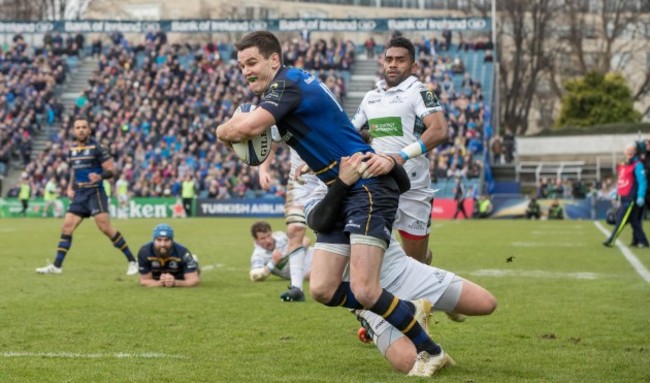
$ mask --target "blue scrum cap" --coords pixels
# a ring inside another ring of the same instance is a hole
[[[165,237],[173,240],[174,236],[174,232],[172,227],[168,224],[162,223],[163,224],[158,224],[153,230],[152,238],[155,240],[156,238],[161,237]]]

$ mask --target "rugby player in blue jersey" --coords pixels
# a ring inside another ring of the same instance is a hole
[[[311,74],[299,69],[283,66],[281,46],[277,38],[269,31],[256,31],[247,35],[236,44],[239,66],[253,93],[261,96],[259,107],[249,113],[239,113],[216,129],[219,139],[227,144],[256,136],[275,124],[284,142],[291,146],[325,184],[340,191],[344,196],[337,222],[327,231],[318,233],[313,258],[310,286],[312,298],[328,306],[341,306],[351,309],[365,308],[381,316],[411,339],[419,355],[410,375],[431,376],[451,360],[427,334],[416,318],[426,322],[431,308],[429,301],[421,300],[419,305],[402,300],[380,287],[380,271],[384,253],[391,239],[392,226],[398,205],[399,191],[396,181],[389,173],[395,164],[394,160],[386,156],[376,155],[371,148],[361,137],[340,105],[324,84]],[[364,176],[347,189],[340,186],[341,181],[337,179],[340,159],[360,152],[365,157],[358,170]],[[342,274],[349,262],[350,282],[342,281]]]
[[[174,241],[174,230],[170,225],[162,223],[158,225],[153,229],[152,240],[141,247],[138,253],[138,259],[140,278],[140,285],[147,287],[196,287],[200,282],[200,269],[196,255],[192,254],[186,247],[181,244]]]
[[[114,174],[114,163],[107,149],[91,137],[91,131],[88,120],[84,118],[77,118],[73,123],[73,134],[75,141],[68,151],[68,157],[71,168],[71,175],[67,190],[67,194],[71,201],[70,205],[64,219],[54,263],[35,269],[38,274],[61,274],[63,261],[72,244],[72,235],[84,218],[93,217],[97,226],[111,241],[115,247],[122,251],[128,262],[127,275],[136,275],[138,271],[137,263],[121,233],[112,227],[108,210],[108,199],[103,186],[103,180],[112,178]]]

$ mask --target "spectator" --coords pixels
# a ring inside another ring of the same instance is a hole
[[[532,197],[530,200],[526,210],[526,218],[529,219],[540,219],[541,211],[540,205],[535,197]]]
[[[479,197],[477,205],[477,211],[476,218],[487,218],[492,212],[493,211],[493,207],[491,202],[489,196],[485,194],[481,194]]]
[[[456,202],[456,210],[453,217],[455,220],[460,212],[466,220],[468,217],[464,205],[465,197],[466,191],[465,193],[465,188],[460,177],[456,177],[455,180],[454,195],[454,199]]]
[[[20,184],[20,188],[18,196],[22,206],[21,215],[26,218],[27,215],[27,211],[32,194],[32,189],[30,180],[25,173],[22,177]]]
[[[366,49],[367,58],[370,59],[374,58],[376,45],[375,41],[373,37],[369,37],[371,38],[368,38],[364,44],[364,45]]]
[[[564,219],[564,214],[562,206],[560,204],[558,199],[556,197],[552,203],[549,208],[548,213],[548,219],[553,219],[560,220]]]
[[[505,162],[509,164],[514,161],[515,145],[515,138],[514,134],[511,129],[507,129],[506,133],[503,138],[504,151],[505,157]]]

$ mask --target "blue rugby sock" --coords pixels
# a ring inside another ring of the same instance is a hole
[[[124,238],[118,230],[115,235],[111,238],[112,243],[113,241],[113,246],[121,250],[129,262],[135,262],[135,259],[128,246]]]
[[[384,289],[378,300],[369,310],[383,317],[388,322],[407,336],[415,345],[418,353],[422,351],[426,351],[431,355],[437,355],[441,353],[441,349],[427,334],[414,317],[415,307],[412,303],[403,301]]]
[[[351,309],[362,309],[363,307],[356,299],[354,295],[351,290],[349,282],[341,282],[330,301],[324,304],[327,306],[333,307],[340,306]]]
[[[72,236],[70,235],[61,234],[54,263],[54,266],[58,268],[62,267],[63,262],[65,257],[71,246]]]

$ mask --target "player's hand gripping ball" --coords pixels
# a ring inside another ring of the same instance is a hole
[[[271,128],[268,128],[258,136],[239,142],[232,142],[233,149],[241,161],[252,166],[257,166],[266,160],[271,150],[272,138]],[[248,103],[243,103],[237,107],[234,114],[252,112],[256,107],[255,105]]]

